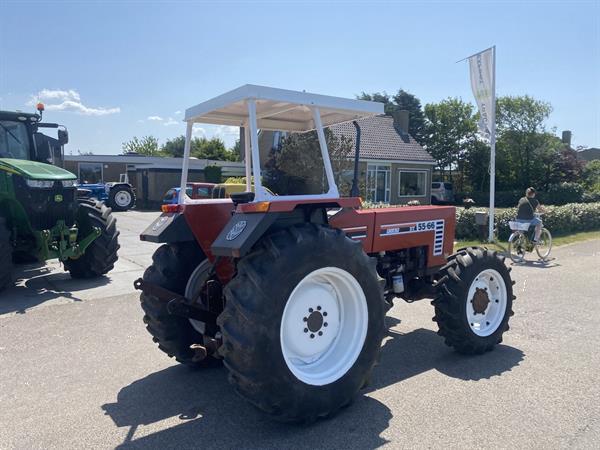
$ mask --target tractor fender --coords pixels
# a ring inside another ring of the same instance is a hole
[[[182,213],[163,213],[146,228],[140,235],[140,240],[157,243],[170,243],[195,241],[195,238]]]
[[[252,247],[271,227],[276,222],[280,215],[279,213],[236,213],[231,218],[211,246],[211,252],[216,256],[221,256],[239,258],[249,252]]]

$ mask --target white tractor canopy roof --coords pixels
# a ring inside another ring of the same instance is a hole
[[[318,108],[323,126],[327,126],[348,121],[384,113],[384,105],[380,103],[322,95],[255,85],[245,85],[187,109],[184,116],[186,122],[236,126],[244,126],[248,118],[248,107],[246,101],[252,99],[256,102],[256,119],[258,129],[303,132],[315,129],[314,117],[311,108]]]

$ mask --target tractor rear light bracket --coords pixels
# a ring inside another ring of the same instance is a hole
[[[162,287],[139,278],[134,283],[134,288],[159,299],[159,300],[167,302],[167,309],[170,314],[173,315],[195,320],[202,322],[206,325],[205,334],[214,337],[218,329],[216,322],[218,315],[214,312],[200,308],[187,298]]]

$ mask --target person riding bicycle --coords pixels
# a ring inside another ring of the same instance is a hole
[[[538,211],[542,213],[545,212],[543,207],[537,199],[535,199],[536,191],[533,187],[528,187],[525,192],[525,196],[520,199],[517,206],[518,209],[516,221],[523,223],[528,223],[535,226],[535,232],[533,242],[536,243],[539,241],[542,231],[542,220],[538,217],[536,217],[535,212]]]

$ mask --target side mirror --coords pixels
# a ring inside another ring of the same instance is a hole
[[[58,129],[57,134],[58,132],[58,141],[61,146],[67,144],[69,140],[69,137],[67,129],[66,128],[64,129]]]

